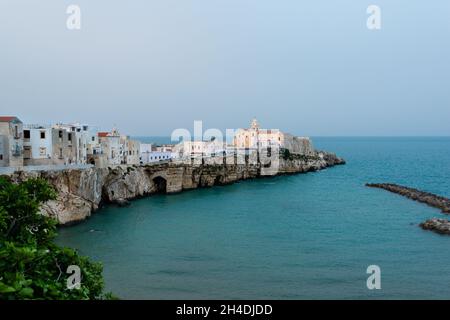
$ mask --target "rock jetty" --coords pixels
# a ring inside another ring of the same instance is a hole
[[[420,227],[425,230],[429,230],[433,231],[437,233],[450,235],[450,221],[449,221],[445,219],[434,218],[432,219],[426,220],[426,221],[420,224]]]
[[[380,188],[403,196],[418,202],[424,203],[428,205],[439,209],[446,214],[450,214],[450,199],[441,196],[411,188],[395,184],[387,183],[369,183],[365,186],[376,188]]]
[[[441,196],[411,188],[395,184],[387,183],[367,183],[366,186],[370,187],[383,189],[403,196],[408,198],[428,205],[439,209],[446,214],[450,214],[450,199]],[[437,233],[450,235],[450,221],[445,219],[433,218],[419,224],[422,229],[427,230],[433,231]]]

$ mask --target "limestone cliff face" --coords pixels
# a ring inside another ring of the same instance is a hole
[[[302,173],[321,170],[327,167],[343,164],[346,162],[343,159],[339,158],[334,154],[325,152],[317,152],[312,155],[292,156],[286,159],[280,158],[279,174],[283,174]]]
[[[117,203],[122,204],[128,200],[149,195],[157,192],[174,193],[184,190],[228,184],[241,180],[255,178],[267,175],[289,174],[320,170],[326,167],[346,163],[333,154],[322,152],[317,152],[312,155],[280,158],[275,171],[270,166],[232,163],[220,160],[213,163],[195,165],[183,163],[166,163],[143,166],[119,166],[112,168],[69,169],[61,171],[17,172],[10,175],[12,180],[18,182],[35,177],[45,178],[58,192],[58,199],[48,202],[42,206],[42,213],[56,218],[61,225],[82,221],[88,217],[104,203]]]

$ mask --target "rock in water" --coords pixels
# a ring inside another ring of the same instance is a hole
[[[445,234],[450,235],[450,221],[445,219],[434,218],[432,219],[426,220],[426,221],[420,224],[420,227],[425,230],[428,230],[433,231],[440,234]]]
[[[376,188],[380,188],[400,195],[419,202],[424,203],[428,205],[442,210],[442,212],[446,214],[450,214],[450,199],[437,195],[427,192],[399,185],[388,183],[369,183],[365,186]],[[418,226],[422,227],[425,230],[430,230],[442,234],[450,234],[450,221],[444,219],[434,218],[425,221]]]

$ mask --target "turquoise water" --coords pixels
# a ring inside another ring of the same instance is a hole
[[[364,187],[365,182],[390,182],[408,185],[450,197],[450,138],[314,138],[314,144],[320,149],[334,151],[347,160],[348,164],[313,173],[254,180],[227,186],[196,190],[169,196],[159,195],[135,201],[127,208],[108,207],[95,214],[88,221],[73,227],[60,229],[58,243],[79,249],[81,253],[103,262],[107,288],[122,298],[155,299],[305,299],[450,298],[450,237],[422,230],[416,225],[430,217],[445,217],[439,211],[383,190]],[[368,290],[366,286],[366,267],[373,264],[381,267],[381,290]]]

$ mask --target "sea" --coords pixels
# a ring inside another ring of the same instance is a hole
[[[395,183],[450,197],[450,137],[316,137],[312,140],[317,149],[330,151],[347,160],[346,164],[317,172],[244,181],[231,185],[188,191],[173,195],[156,195],[134,201],[126,208],[107,206],[97,212],[89,219],[77,225],[59,229],[58,244],[74,248],[82,254],[103,263],[106,289],[122,299],[450,299],[450,237],[423,230],[417,225],[432,217],[447,217],[438,210],[386,191],[366,187],[365,182]],[[379,266],[381,289],[368,289],[368,266]],[[146,137],[141,141],[164,143],[169,139]]]

